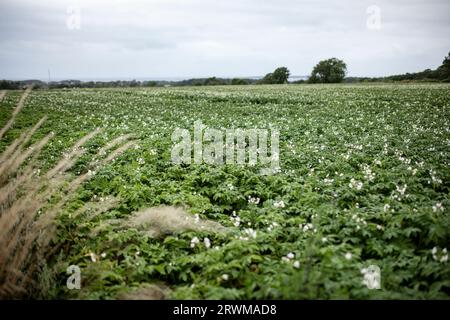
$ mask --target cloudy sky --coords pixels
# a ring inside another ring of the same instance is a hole
[[[287,66],[294,75],[308,75],[315,63],[324,58],[335,57],[343,59],[348,64],[348,74],[354,76],[378,76],[417,71],[438,66],[450,50],[450,0],[337,0],[333,1],[317,0],[123,0],[0,0],[0,79],[19,79],[34,78],[46,80],[49,68],[52,79],[115,79],[220,76],[224,77],[264,75],[278,66]]]

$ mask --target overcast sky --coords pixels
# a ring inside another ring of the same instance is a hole
[[[354,76],[379,76],[418,71],[439,66],[450,49],[450,0],[345,0],[328,1],[320,0],[142,0],[39,0],[0,0],[0,78],[13,79],[36,78],[46,80],[49,68],[53,79],[151,78],[220,76],[224,77],[264,75],[279,66],[287,66],[293,75],[305,75],[310,73],[315,63],[324,58],[335,57],[343,59],[348,64],[348,74]]]

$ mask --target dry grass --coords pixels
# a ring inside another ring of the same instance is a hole
[[[47,178],[53,178],[56,174],[61,173],[69,169],[76,161],[79,157],[85,153],[85,151],[82,147],[86,142],[92,138],[98,133],[100,132],[100,129],[96,129],[96,130],[90,133],[79,140],[75,144],[70,152],[64,155],[62,160],[57,163],[54,168],[50,169],[47,174]]]
[[[1,102],[6,94],[6,92],[7,91],[3,90],[1,91],[0,92],[0,102]]]
[[[179,234],[186,231],[205,231],[215,233],[226,233],[230,230],[219,223],[211,220],[200,219],[187,212],[182,207],[166,206],[147,208],[134,213],[124,222],[122,219],[110,219],[101,221],[99,225],[92,229],[89,234],[90,238],[95,238],[102,232],[112,227],[114,230],[122,230],[126,228],[134,228],[153,238],[156,238],[174,234]],[[94,213],[89,215],[95,217],[95,208]],[[86,223],[90,223],[88,219]],[[112,199],[108,201],[114,201]]]
[[[205,231],[219,233],[227,232],[227,228],[217,222],[209,220],[196,219],[193,215],[186,212],[182,207],[163,206],[145,209],[134,214],[130,218],[127,224],[129,227],[133,227],[143,231],[152,237],[159,237],[164,235],[180,233],[186,231]]]
[[[45,175],[41,176],[37,172],[37,157],[42,149],[53,136],[49,135],[25,149],[25,147],[33,135],[46,119],[42,118],[33,128],[26,131],[17,139],[8,146],[0,156],[0,298],[11,298],[32,297],[39,293],[39,285],[36,273],[45,262],[55,230],[54,219],[68,201],[72,199],[74,191],[91,176],[86,173],[73,179],[67,174],[55,176],[59,173],[66,173],[85,151],[81,147],[99,131],[92,132],[80,139],[74,146],[71,152],[59,162]],[[97,160],[91,164],[92,168],[98,169],[125,151],[134,142],[128,142],[121,146],[117,146],[129,137],[115,139],[100,151],[96,157],[101,158],[106,152],[116,147],[105,159]],[[25,92],[16,108],[12,118],[2,130],[2,136],[12,124],[15,117],[22,107],[30,89]],[[58,193],[64,194],[56,204],[49,206],[47,201]],[[103,212],[102,209],[96,209],[97,214]]]
[[[81,207],[69,215],[72,219],[82,215],[84,216],[84,220],[88,223],[101,214],[110,210],[116,207],[120,203],[120,199],[117,197],[110,196],[103,198],[98,198],[86,203]]]

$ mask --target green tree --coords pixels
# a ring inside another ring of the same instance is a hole
[[[204,85],[224,85],[226,84],[223,80],[216,77],[209,77],[211,78],[207,78],[204,82]]]
[[[314,68],[309,79],[309,82],[314,83],[338,83],[343,81],[345,77],[347,69],[345,62],[336,58],[332,58],[320,61]]]
[[[444,59],[441,66],[437,68],[437,73],[440,80],[449,81],[450,81],[450,51],[449,53]]]
[[[239,78],[233,78],[231,81],[231,85],[244,85],[248,84],[246,80]]]
[[[148,81],[144,83],[144,86],[153,87],[155,87],[159,84],[155,81]]]
[[[289,70],[285,67],[278,67],[274,72],[270,73],[267,74],[261,81],[261,83],[268,84],[280,84],[287,83],[290,74]]]

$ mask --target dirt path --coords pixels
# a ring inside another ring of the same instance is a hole
[[[0,92],[0,102],[1,102],[6,94],[6,92],[7,91],[3,90],[1,91]]]

